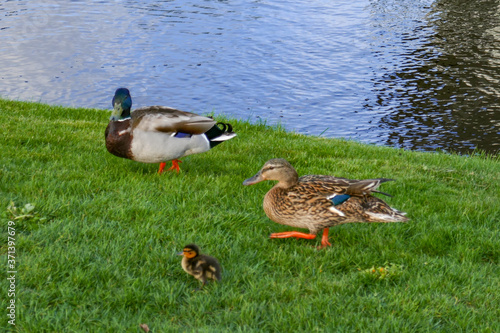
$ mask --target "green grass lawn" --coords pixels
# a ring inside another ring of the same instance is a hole
[[[1,146],[0,161],[1,271],[1,327],[20,332],[142,332],[138,325],[145,322],[153,332],[500,332],[500,302],[500,161],[498,157],[479,156],[467,157],[447,154],[414,152],[362,144],[351,141],[303,136],[274,127],[229,119],[239,136],[205,153],[184,158],[180,173],[156,174],[158,165],[139,163],[115,157],[107,152],[104,143],[104,131],[111,111],[57,107],[40,104],[0,100]],[[277,157],[287,158],[300,174],[326,174],[357,179],[383,177],[394,178],[398,181],[383,184],[380,189],[395,196],[385,199],[391,206],[408,213],[411,222],[390,224],[347,224],[330,229],[332,247],[317,252],[320,240],[268,239],[269,233],[293,230],[268,220],[262,208],[262,199],[273,183],[265,182],[249,187],[242,186],[242,181],[256,173],[266,160]],[[182,270],[178,253],[189,242],[196,242],[204,252],[219,259],[223,267],[223,282],[195,292],[200,283]],[[8,325],[7,237],[8,221],[15,221],[16,291],[16,326]]]

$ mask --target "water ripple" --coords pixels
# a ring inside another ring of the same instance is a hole
[[[0,76],[0,96],[64,105],[109,108],[111,96],[118,85],[131,88],[135,107],[153,104],[169,105],[189,111],[221,113],[253,121],[263,119],[270,123],[282,123],[286,128],[306,134],[351,138],[365,142],[419,150],[452,150],[467,153],[477,148],[497,154],[500,144],[499,80],[500,48],[500,10],[497,2],[483,0],[468,3],[456,0],[394,0],[334,1],[320,0],[301,2],[291,0],[219,1],[153,1],[145,3],[135,0],[120,2],[108,0],[86,2],[50,0],[36,2],[21,0],[0,3],[0,57],[3,71]]]

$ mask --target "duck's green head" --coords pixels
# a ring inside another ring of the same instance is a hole
[[[120,88],[116,90],[116,91],[112,101],[113,109],[112,116],[111,114],[110,120],[115,121],[126,118],[130,117],[130,113],[132,102],[131,96],[129,90],[125,88]]]

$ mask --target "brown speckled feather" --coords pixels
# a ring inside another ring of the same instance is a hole
[[[315,234],[320,230],[344,223],[361,222],[401,222],[409,220],[402,213],[392,208],[380,199],[371,195],[381,183],[391,180],[386,178],[358,180],[319,175],[309,175],[298,178],[296,171],[285,159],[274,159],[267,162],[255,176],[246,180],[243,184],[250,185],[265,180],[278,180],[277,184],[265,195],[263,206],[266,213],[270,219],[277,223],[290,226],[309,229],[311,234]],[[351,196],[336,206],[330,199],[336,195],[349,194]]]
[[[355,196],[360,196],[369,195],[374,192],[389,195],[376,190],[380,184],[389,181],[393,181],[393,179],[383,178],[361,180],[357,180],[323,175],[306,175],[299,178],[299,183],[306,187],[310,188],[313,192],[325,194],[330,194],[334,193],[339,194],[347,194]]]

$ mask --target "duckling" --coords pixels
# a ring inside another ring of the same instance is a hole
[[[172,166],[169,170],[179,171],[180,158],[188,155],[206,152],[217,145],[236,136],[230,124],[224,123],[217,123],[211,118],[162,106],[149,106],[136,109],[131,112],[132,100],[129,90],[125,88],[118,88],[115,93],[112,102],[114,108],[108,125],[105,131],[105,141],[107,150],[113,155],[145,163],[161,163],[158,173],[162,173],[166,165],[165,161],[172,161]]]
[[[202,286],[198,289],[200,289],[207,283],[207,279],[212,279],[216,281],[221,281],[221,267],[217,259],[213,257],[206,255],[200,254],[200,249],[197,245],[193,244],[188,244],[183,248],[183,252],[177,254],[183,256],[181,263],[183,270],[202,282]]]
[[[257,174],[243,182],[243,185],[251,185],[266,180],[275,180],[279,182],[265,195],[263,204],[266,215],[272,220],[277,223],[294,227],[309,229],[309,234],[296,231],[276,233],[271,234],[270,238],[286,238],[293,237],[297,238],[314,239],[319,231],[323,230],[323,234],[320,249],[331,245],[328,239],[329,228],[340,224],[358,222],[404,222],[408,220],[404,213],[392,208],[380,199],[372,195],[373,192],[388,195],[377,190],[379,185],[392,179],[382,178],[362,180],[357,180],[321,175],[308,175],[300,177],[290,163],[284,159],[279,158],[268,160]]]

